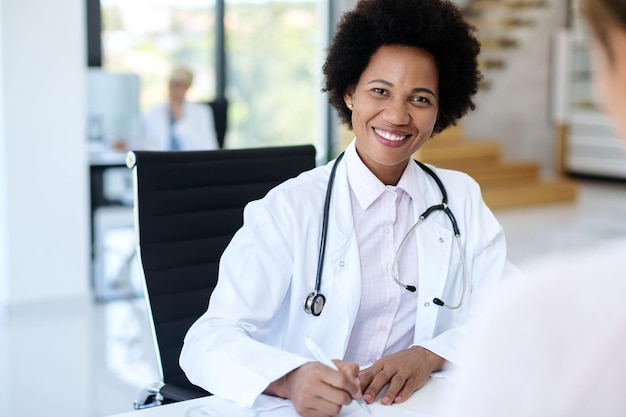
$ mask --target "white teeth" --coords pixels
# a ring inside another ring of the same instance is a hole
[[[400,141],[405,139],[407,135],[395,135],[388,132],[377,129],[374,129],[377,134],[388,140],[395,141]]]

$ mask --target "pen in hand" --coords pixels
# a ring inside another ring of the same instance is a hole
[[[314,357],[321,363],[332,368],[333,369],[339,371],[338,367],[334,363],[331,359],[327,357],[318,345],[309,337],[305,337],[305,344],[307,348]],[[362,397],[354,400],[366,411],[371,414],[371,412],[367,404]]]

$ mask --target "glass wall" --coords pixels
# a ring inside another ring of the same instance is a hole
[[[233,1],[227,1],[225,21],[227,62],[227,96],[230,102],[229,132],[227,137],[228,145],[234,147],[280,145],[308,143],[321,144],[322,122],[320,100],[321,51],[325,48],[322,44],[324,31],[322,27],[319,0],[303,1]]]
[[[228,118],[225,142],[227,148],[262,147],[295,144],[315,144],[321,161],[326,158],[326,114],[328,110],[325,97],[321,92],[321,68],[327,36],[326,0],[101,0],[98,8],[96,0],[88,0],[92,16],[90,28],[93,40],[90,44],[89,65],[106,71],[137,74],[139,79],[139,106],[141,112],[167,100],[167,85],[169,75],[174,66],[183,65],[194,71],[195,80],[188,94],[188,100],[203,102],[226,98],[228,102]],[[133,258],[135,245],[134,238],[132,208],[127,205],[123,207],[102,207],[92,214],[94,225],[94,290],[97,298],[104,300],[142,292]],[[109,185],[124,182],[121,192],[132,197],[129,169],[120,168],[107,174],[119,174],[120,178],[103,177],[105,195]]]
[[[226,60],[226,97],[229,103],[227,132],[224,146],[232,148],[310,143],[325,149],[324,103],[321,91],[321,68],[326,36],[323,0],[226,0],[224,16]],[[107,70],[137,73],[141,79],[140,107],[144,110],[166,99],[167,78],[173,66],[181,64],[192,68],[196,77],[188,98],[193,101],[212,101],[216,96],[216,65],[215,2],[203,0],[101,0],[102,26],[102,66]]]
[[[139,75],[141,80],[140,105],[143,110],[165,100],[167,96],[167,81],[169,74],[174,66],[183,65],[193,70],[195,75],[194,83],[189,92],[189,99],[196,101],[210,101],[215,95],[215,15],[214,8],[208,7],[206,0],[101,0],[102,26],[102,66],[107,70],[114,71],[131,72]]]

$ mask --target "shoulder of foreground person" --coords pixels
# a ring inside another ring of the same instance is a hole
[[[567,416],[616,415],[614,410],[626,411],[626,398],[620,391],[626,382],[626,355],[621,348],[626,332],[626,304],[622,300],[626,290],[626,240],[618,240],[594,247],[527,263],[524,267],[528,279],[509,283],[495,297],[477,324],[469,344],[463,367],[455,377],[455,393],[448,416],[485,417],[505,415],[509,417],[536,415]]]

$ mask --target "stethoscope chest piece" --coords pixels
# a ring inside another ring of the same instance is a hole
[[[325,298],[322,294],[315,292],[311,292],[307,297],[305,301],[304,309],[308,314],[312,314],[314,316],[319,316],[321,313],[325,304]]]

